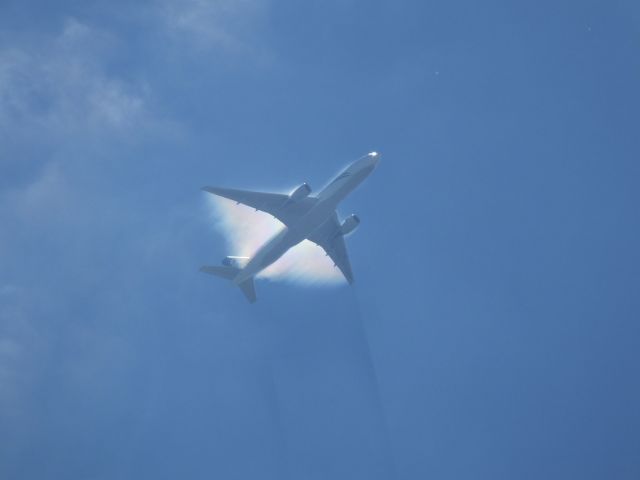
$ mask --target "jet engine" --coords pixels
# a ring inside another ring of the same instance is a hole
[[[289,200],[292,202],[296,202],[301,200],[307,197],[311,193],[312,189],[307,183],[303,183],[303,184],[296,188],[289,196]]]
[[[358,216],[354,214],[352,214],[343,221],[340,228],[340,232],[342,235],[346,235],[354,231],[358,227],[360,220]]]

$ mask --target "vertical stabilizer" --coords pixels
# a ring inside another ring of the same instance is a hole
[[[238,285],[250,303],[254,303],[256,300],[256,295],[253,276]]]

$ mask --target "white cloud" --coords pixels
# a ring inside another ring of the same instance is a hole
[[[78,163],[97,161],[90,158],[80,160],[68,154],[80,145],[105,144],[140,137],[142,132],[163,132],[164,124],[155,120],[150,112],[147,86],[126,79],[109,68],[109,63],[121,47],[116,38],[104,31],[70,18],[58,34],[21,37],[0,47],[0,177],[5,172],[27,172],[17,181],[5,181],[0,192],[0,239],[0,424],[14,427],[14,441],[30,420],[27,415],[32,388],[37,382],[47,355],[51,312],[54,308],[50,296],[65,294],[58,285],[49,285],[51,294],[36,286],[39,282],[20,272],[27,268],[33,268],[23,242],[36,241],[44,247],[58,241],[62,246],[60,250],[70,257],[81,248],[91,248],[95,227],[105,220],[105,215],[96,216],[94,210],[99,203],[89,196],[74,170]],[[17,277],[28,283],[19,288]],[[50,272],[51,265],[42,265],[43,271]],[[37,155],[28,149],[38,145]],[[69,264],[69,272],[79,266]]]
[[[265,20],[268,4],[267,0],[187,0],[183,1],[163,0],[157,6],[160,17],[166,28],[169,35],[178,40],[185,40],[202,48],[234,52],[255,53],[263,48],[256,40],[256,31]]]
[[[0,421],[7,429],[19,426],[14,432],[14,440],[20,440],[20,433],[24,433],[26,425],[30,423],[27,413],[30,407],[29,402],[29,395],[38,367],[38,362],[45,349],[45,344],[36,329],[28,306],[28,296],[24,290],[14,285],[5,285],[0,288]]]
[[[106,62],[117,49],[117,41],[105,32],[90,27],[73,19],[69,19],[60,33],[52,38],[46,38],[34,44],[0,48],[0,127],[7,136],[17,134],[20,138],[28,136],[44,140],[81,132],[102,135],[104,131],[126,133],[135,125],[149,121],[147,109],[147,92],[145,86],[126,81],[106,71]]]
[[[144,142],[150,138],[172,138],[183,133],[181,127],[174,122],[155,115],[149,85],[144,81],[131,80],[111,65],[124,47],[114,35],[70,18],[55,35],[34,36],[27,41],[21,38],[0,49],[0,146],[0,177],[5,172],[20,171],[24,176],[17,182],[5,182],[0,189],[0,222],[7,223],[8,218],[48,223],[47,219],[56,219],[55,212],[64,213],[67,220],[82,211],[88,219],[91,214],[79,204],[68,206],[85,195],[85,204],[98,203],[87,197],[87,191],[76,177],[77,165],[118,160],[118,155],[81,155],[82,150],[105,152],[122,143]],[[0,236],[0,254],[6,251],[9,241],[6,234]]]
[[[18,218],[40,221],[44,220],[57,210],[64,207],[68,200],[69,192],[64,178],[57,164],[52,162],[46,165],[40,175],[24,188],[11,190],[6,194],[3,207],[0,211],[0,214],[12,215]]]
[[[16,430],[0,439],[0,447],[14,444],[24,426],[35,420],[29,418],[29,400],[50,355],[51,318],[63,318],[67,315],[65,282],[49,282],[45,288],[30,276],[21,274],[26,264],[33,269],[33,262],[25,257],[33,242],[65,257],[64,270],[58,278],[49,264],[41,266],[51,278],[70,279],[72,289],[83,282],[89,283],[102,273],[85,270],[89,259],[100,258],[103,247],[117,238],[127,238],[128,245],[118,245],[118,251],[133,250],[143,255],[159,232],[152,230],[132,239],[116,234],[134,221],[136,214],[122,208],[116,197],[103,197],[87,188],[82,182],[89,169],[84,165],[101,160],[82,156],[81,144],[112,159],[108,153],[123,141],[136,141],[142,137],[166,140],[167,133],[182,135],[181,126],[157,117],[152,78],[137,80],[118,70],[116,61],[126,47],[114,34],[71,18],[58,33],[16,38],[0,46],[0,177],[7,166],[30,162],[29,173],[15,181],[6,181],[0,189],[0,226],[11,226],[0,230],[0,424],[13,426]],[[262,20],[265,1],[201,1],[171,2],[163,0],[156,4],[156,13],[144,24],[180,45],[184,40],[204,48],[251,54],[255,49],[253,28]],[[94,330],[90,324],[82,334],[82,341],[91,346],[79,353],[80,365],[71,372],[82,385],[113,366],[111,355],[125,359],[131,354],[127,341]],[[105,299],[104,316],[119,315],[120,303],[112,305]],[[35,144],[43,147],[35,155],[28,149]],[[138,238],[147,234],[151,241]],[[8,145],[14,154],[8,155]]]
[[[27,37],[19,37],[0,46],[0,143],[7,145],[21,145],[54,143],[69,137],[82,140],[117,135],[122,139],[140,138],[145,133],[162,131],[164,135],[182,135],[182,127],[165,118],[161,120],[153,112],[159,109],[152,91],[153,77],[142,80],[130,78],[127,73],[114,67],[116,59],[129,47],[110,31],[92,26],[70,17],[57,34]],[[179,51],[181,57],[193,52],[201,57],[213,51],[262,59],[266,51],[258,33],[266,18],[268,0],[159,0],[140,10],[135,24],[157,33],[169,42],[160,44],[166,53]],[[0,158],[0,162],[13,162],[15,158]]]

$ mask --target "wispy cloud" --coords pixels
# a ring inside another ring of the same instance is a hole
[[[133,75],[120,66],[129,53],[120,33],[70,17],[58,31],[7,37],[0,47],[0,423],[4,428],[0,440],[0,462],[27,448],[38,423],[35,391],[42,383],[49,363],[56,359],[59,378],[66,383],[58,388],[93,389],[106,398],[109,386],[127,376],[121,373],[132,354],[131,340],[109,330],[112,323],[133,314],[122,303],[132,290],[144,297],[143,288],[122,290],[122,284],[138,282],[136,261],[152,269],[168,251],[188,251],[186,238],[176,236],[187,225],[201,220],[179,217],[179,229],[149,218],[149,208],[134,209],[121,198],[117,176],[122,170],[104,164],[133,161],[130,147],[124,156],[120,148],[124,144],[143,152],[138,160],[152,170],[156,160],[148,153],[158,151],[155,145],[182,139],[187,127],[179,125],[162,106],[162,88],[153,77],[168,66],[151,65]],[[263,2],[180,2],[156,1],[154,14],[138,23],[171,43],[162,48],[198,47],[208,55],[214,49],[244,55],[253,53],[253,26],[260,21]],[[76,349],[67,355],[74,360],[62,364],[56,341],[66,336]],[[198,261],[190,257],[180,264],[193,275]],[[83,298],[91,298],[92,306],[83,311]],[[78,316],[100,316],[100,323]],[[134,305],[143,301],[134,296],[129,301]]]
[[[10,284],[0,285],[0,421],[6,429],[12,432],[14,442],[20,442],[25,440],[26,426],[33,424],[27,413],[30,408],[28,396],[30,392],[39,367],[39,363],[47,347],[47,343],[34,324],[33,313],[33,308],[29,306],[28,296],[21,287]],[[17,445],[6,445],[7,448],[13,448]]]
[[[78,172],[92,170],[91,165],[104,161],[99,155],[85,156],[77,154],[83,150],[105,152],[112,145],[139,143],[149,138],[179,131],[172,122],[157,118],[152,109],[148,85],[143,82],[129,80],[110,67],[110,61],[120,53],[122,46],[113,34],[70,18],[59,32],[26,40],[17,37],[0,49],[0,197],[0,223],[13,226],[17,230],[12,234],[0,235],[0,265],[13,261],[13,251],[20,248],[19,235],[33,235],[55,225],[55,231],[60,233],[73,222],[87,221],[86,228],[98,222],[95,212],[83,205],[92,205],[95,209],[109,202],[108,198],[97,198],[86,187]],[[108,162],[117,161],[117,155],[110,155]]]
[[[27,399],[46,361],[52,315],[66,316],[65,307],[53,307],[48,290],[63,303],[67,300],[69,284],[77,280],[72,272],[81,272],[86,258],[77,252],[100,248],[95,231],[101,223],[111,222],[108,228],[117,232],[125,214],[111,214],[113,200],[93,194],[82,182],[82,176],[96,159],[78,157],[77,148],[117,144],[142,137],[144,133],[164,131],[164,123],[155,119],[151,111],[147,86],[124,78],[109,67],[109,62],[122,46],[110,33],[69,18],[58,33],[12,38],[0,47],[0,223],[0,296],[0,422],[7,428],[15,426],[11,442],[12,446],[29,420]],[[65,258],[65,264],[54,254],[35,271],[32,257],[41,250],[54,252]],[[43,275],[64,280],[57,284],[53,282],[44,289],[37,284]],[[64,267],[59,275],[52,274],[53,265]],[[37,243],[38,252],[30,248]]]
[[[217,228],[226,238],[230,251],[225,254],[252,257],[259,247],[284,226],[277,220],[262,212],[257,212],[252,209],[229,200],[213,196],[207,196],[207,200]],[[345,282],[342,275],[322,249],[307,239],[288,251],[282,258],[260,273],[259,277],[275,280],[280,280],[303,284],[340,284]]]
[[[184,41],[203,49],[215,49],[227,52],[238,53],[256,53],[263,50],[264,46],[256,40],[256,31],[265,20],[269,0],[189,0],[178,2],[170,0],[163,0],[156,4],[159,17],[167,32],[174,40]]]
[[[68,19],[60,34],[33,45],[14,45],[0,49],[0,128],[14,132],[37,129],[38,133],[48,136],[75,133],[79,130],[101,132],[105,129],[124,132],[141,121],[146,114],[146,86],[128,82],[107,73],[105,63],[117,42],[107,33],[88,26],[74,19]]]
[[[172,120],[158,115],[149,84],[145,80],[131,79],[124,72],[113,67],[114,59],[121,55],[125,47],[115,35],[69,17],[60,31],[26,40],[19,36],[0,48],[0,143],[3,147],[0,151],[0,220],[6,224],[8,219],[47,220],[39,212],[54,220],[56,211],[70,217],[68,200],[90,195],[77,177],[77,171],[91,171],[91,165],[104,161],[104,155],[81,156],[77,153],[83,149],[106,152],[121,144],[139,144],[150,139],[166,139],[181,135],[181,127]],[[85,203],[96,206],[108,199],[85,198]],[[10,182],[11,173],[19,171],[21,176],[18,182]],[[117,161],[119,155],[107,155],[109,162]],[[7,241],[0,236],[0,254]],[[82,209],[82,204],[77,204],[74,213]]]

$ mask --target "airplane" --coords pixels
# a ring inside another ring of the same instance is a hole
[[[202,266],[200,271],[229,280],[239,287],[250,303],[256,302],[254,278],[257,274],[275,262],[291,248],[306,239],[322,247],[342,273],[350,285],[354,279],[344,240],[344,236],[354,231],[360,222],[359,217],[353,214],[340,223],[336,210],[338,204],[362,182],[378,166],[380,155],[376,152],[371,152],[352,163],[315,196],[311,195],[312,189],[307,183],[303,183],[290,194],[267,193],[209,186],[201,188],[202,190],[270,214],[284,224],[282,229],[258,249],[252,257],[227,256],[222,261],[222,266]]]

